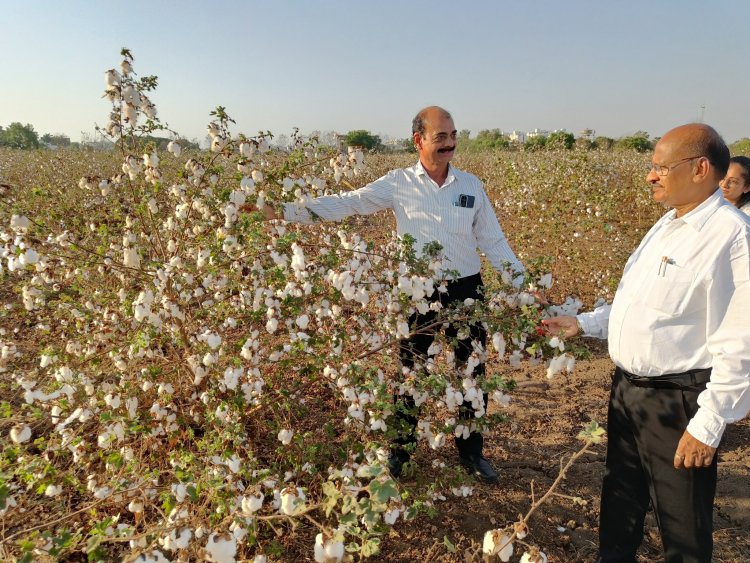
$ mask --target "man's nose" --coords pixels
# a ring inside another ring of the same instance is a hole
[[[646,179],[646,181],[650,183],[654,183],[658,182],[660,178],[659,176],[654,169],[655,168],[651,168],[647,174]]]

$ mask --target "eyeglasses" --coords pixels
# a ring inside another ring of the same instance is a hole
[[[684,158],[676,162],[669,165],[651,164],[646,165],[647,171],[654,170],[658,176],[663,177],[667,176],[670,171],[680,165],[686,162],[694,160],[699,158],[703,158],[703,156],[695,156],[691,157]]]

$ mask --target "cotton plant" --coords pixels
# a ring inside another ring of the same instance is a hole
[[[525,563],[546,563],[548,558],[544,551],[537,546],[531,545],[524,541],[530,533],[529,523],[533,514],[554,495],[561,482],[565,479],[567,472],[577,460],[589,452],[591,447],[601,442],[605,432],[596,422],[592,421],[582,429],[576,437],[584,443],[579,450],[572,454],[561,467],[556,478],[544,494],[539,497],[535,497],[532,487],[531,504],[526,514],[519,515],[519,519],[504,527],[487,530],[483,536],[482,552],[486,560],[494,561],[498,560],[506,562],[510,560],[517,548],[521,547],[525,548],[520,560]],[[574,503],[585,505],[585,501],[577,497],[571,497]]]
[[[513,384],[507,376],[477,374],[476,367],[491,358],[510,368],[524,360],[563,362],[567,344],[536,332],[545,310],[533,293],[552,284],[549,276],[533,271],[517,289],[511,272],[499,277],[500,287],[483,302],[471,300],[443,309],[433,298],[446,289],[450,272],[438,245],[416,250],[413,239],[385,233],[377,246],[349,225],[317,224],[312,227],[262,221],[257,208],[334,193],[369,174],[360,149],[341,154],[295,135],[288,153],[271,148],[272,134],[236,135],[225,107],[214,110],[207,128],[211,146],[204,152],[188,151],[161,122],[154,103],[157,78],[135,74],[132,54],[124,49],[120,66],[105,73],[105,98],[112,108],[103,131],[116,144],[118,157],[109,168],[86,174],[71,184],[60,211],[48,208],[47,216],[18,200],[0,222],[0,273],[14,290],[13,316],[25,337],[0,332],[0,368],[14,395],[2,472],[15,504],[0,508],[24,532],[19,506],[43,502],[48,515],[65,505],[80,511],[82,536],[70,549],[101,559],[126,556],[145,561],[179,557],[226,561],[261,557],[264,540],[303,521],[320,528],[320,542],[310,546],[310,555],[340,558],[342,542],[364,557],[377,554],[380,526],[392,526],[415,511],[386,471],[388,446],[395,434],[393,394],[409,398],[421,409],[417,439],[434,450],[493,423],[481,400],[485,392],[501,407],[509,402]],[[382,358],[396,356],[399,345],[413,333],[407,319],[414,313],[435,312],[438,323],[455,322],[464,335],[471,323],[484,323],[490,336],[486,348],[476,341],[467,362],[459,366],[446,339],[440,336],[414,369],[385,367]],[[430,495],[470,495],[471,486],[442,477]],[[321,397],[326,403],[326,423],[317,425],[308,415]],[[173,136],[164,150],[144,138],[158,130]],[[65,538],[66,530],[39,522],[51,536]],[[463,402],[471,403],[475,412],[467,419],[458,415]],[[429,495],[414,489],[406,498],[423,502]],[[130,526],[154,528],[148,540]],[[248,533],[258,540],[255,548],[243,539]]]

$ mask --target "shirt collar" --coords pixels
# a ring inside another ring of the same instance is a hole
[[[438,187],[444,187],[456,180],[454,172],[455,168],[453,167],[452,163],[449,163],[448,175],[443,185]],[[420,160],[419,159],[414,168],[416,176],[423,176],[425,175],[429,177]]]
[[[695,230],[700,231],[713,214],[721,207],[728,204],[723,198],[718,187],[710,196],[694,209],[682,217],[680,219]],[[676,220],[675,214],[677,212],[673,209],[667,215],[669,221]]]

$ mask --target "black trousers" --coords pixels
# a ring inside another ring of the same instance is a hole
[[[666,563],[710,562],[712,551],[712,518],[717,476],[717,458],[709,468],[673,469],[674,453],[689,421],[698,410],[697,398],[706,383],[680,385],[675,388],[642,387],[628,380],[625,373],[617,367],[614,376],[608,412],[608,441],[606,465],[601,497],[600,536],[600,562],[636,562],[635,554],[643,539],[644,520],[650,500],[661,533]]]
[[[477,300],[483,299],[483,286],[480,273],[449,282],[446,293],[435,292],[431,298],[433,302],[438,301],[444,306],[470,298]],[[395,441],[396,448],[417,443],[415,434],[417,419],[415,405],[412,396],[395,396],[396,407],[395,420],[400,431],[399,436]],[[439,326],[426,331],[412,335],[409,339],[402,342],[400,346],[400,360],[402,365],[411,369],[418,363],[425,363],[429,347],[433,342]],[[472,341],[479,341],[485,347],[487,338],[486,331],[480,324],[470,325],[468,337],[457,342],[454,350],[457,366],[465,364],[473,350]],[[467,439],[456,438],[455,442],[461,457],[467,457],[473,455],[481,455],[483,446],[482,433],[472,432]],[[416,313],[409,318],[409,325],[413,333],[421,327],[426,327],[436,321],[437,313],[429,311],[424,314]],[[464,402],[460,409],[460,418],[469,421],[473,419],[474,410],[470,402]],[[448,340],[456,339],[460,327],[451,324],[445,330],[445,335]],[[485,374],[485,367],[483,363],[474,368],[475,378]],[[487,394],[484,394],[484,405],[487,406]]]

